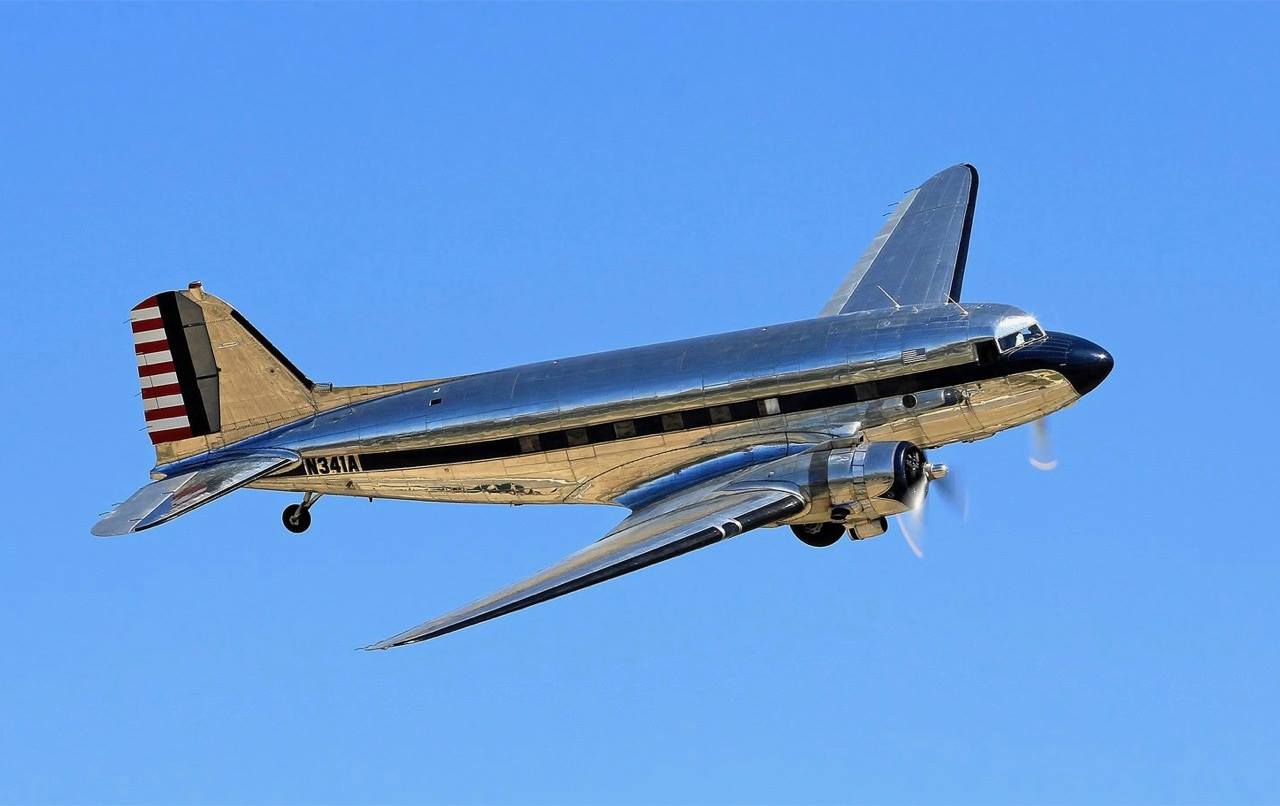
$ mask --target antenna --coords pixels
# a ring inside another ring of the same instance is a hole
[[[956,300],[952,299],[948,294],[947,299],[950,304],[954,304],[961,311],[964,316],[969,316],[969,312]]]
[[[887,297],[896,309],[900,309],[901,305],[880,285],[875,286]]]

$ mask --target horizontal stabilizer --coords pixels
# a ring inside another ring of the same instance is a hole
[[[145,486],[97,522],[92,529],[92,534],[102,537],[132,533],[163,523],[245,485],[273,471],[282,469],[301,460],[297,454],[283,449],[225,458],[194,470],[172,476]]]

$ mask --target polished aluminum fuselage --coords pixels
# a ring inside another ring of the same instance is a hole
[[[900,393],[868,397],[869,384],[951,368],[955,377],[979,361],[979,344],[992,342],[1001,325],[1027,315],[1010,305],[951,304],[846,314],[526,365],[451,379],[326,412],[227,447],[226,452],[269,446],[298,451],[308,462],[290,474],[261,478],[253,487],[359,496],[486,503],[632,503],[636,490],[655,489],[666,479],[738,462],[747,463],[860,432],[871,439],[907,439],[927,447],[979,439],[1048,414],[1075,401],[1079,395],[1061,374],[1041,368],[946,384],[962,392],[961,404],[925,411],[904,407]],[[822,391],[862,383],[859,399],[823,405]],[[661,431],[640,434],[631,424],[665,416]],[[759,409],[748,417],[716,418],[733,406]],[[605,441],[587,438],[588,430],[612,429]],[[553,434],[569,434],[567,445],[551,440]],[[157,468],[159,472],[175,472],[182,463]],[[672,413],[710,410],[699,417]]]

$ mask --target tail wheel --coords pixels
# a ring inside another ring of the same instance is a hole
[[[309,527],[311,523],[311,516],[308,509],[299,504],[291,504],[285,508],[282,514],[282,521],[286,529],[293,533],[301,533],[306,531]]]
[[[845,526],[832,522],[801,524],[790,525],[793,532],[804,544],[814,547],[829,547],[841,539],[845,533]]]

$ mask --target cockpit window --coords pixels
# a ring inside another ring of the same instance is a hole
[[[1000,352],[1006,353],[1042,339],[1045,334],[1039,325],[1034,322],[999,338],[997,342]]]

